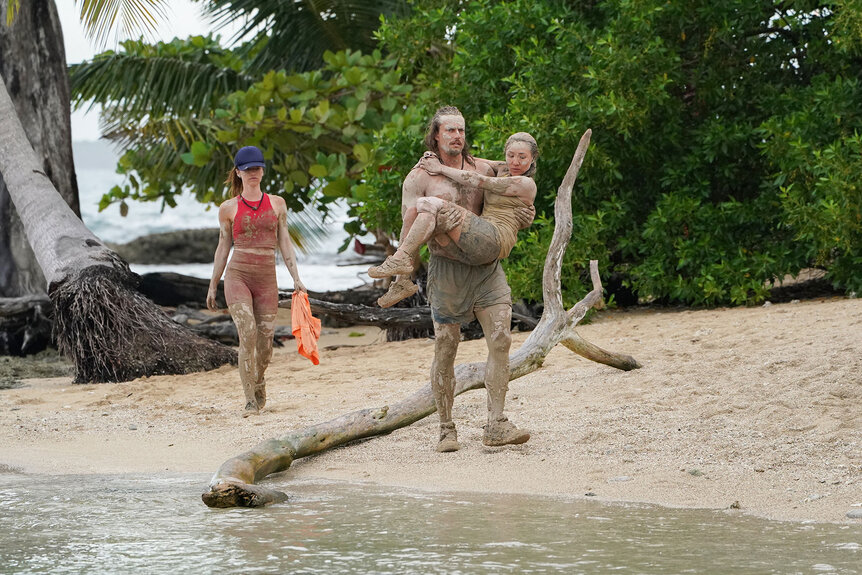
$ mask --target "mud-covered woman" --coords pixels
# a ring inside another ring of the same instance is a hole
[[[256,146],[245,146],[237,152],[226,182],[234,196],[222,203],[219,209],[219,242],[215,252],[213,273],[207,295],[207,307],[215,312],[218,284],[224,272],[224,292],[229,311],[237,329],[239,341],[239,374],[245,396],[246,405],[242,416],[256,415],[266,404],[265,372],[271,358],[279,295],[276,277],[276,249],[280,251],[285,264],[293,280],[295,290],[305,292],[305,287],[299,277],[294,248],[289,236],[286,204],[282,197],[264,193],[261,188],[265,167],[264,155]],[[230,257],[231,245],[234,253]]]

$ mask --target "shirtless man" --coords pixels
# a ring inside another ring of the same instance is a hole
[[[449,452],[460,449],[452,416],[455,385],[454,363],[460,338],[460,326],[476,318],[482,327],[489,350],[485,373],[485,387],[487,391],[488,419],[484,429],[483,444],[491,446],[525,443],[531,434],[511,424],[503,413],[509,378],[509,351],[511,343],[511,292],[499,261],[481,265],[470,265],[470,228],[465,224],[458,246],[445,235],[437,235],[427,243],[431,254],[428,271],[428,289],[435,335],[435,354],[431,372],[431,382],[440,423],[440,436],[436,451]],[[401,238],[405,238],[417,215],[417,203],[428,197],[439,197],[459,205],[478,215],[482,210],[483,194],[480,190],[459,185],[440,175],[431,175],[423,169],[414,168],[405,179],[402,189],[402,225]],[[464,118],[456,107],[443,107],[438,110],[429,125],[425,140],[426,147],[437,155],[442,163],[455,168],[474,171],[492,177],[495,171],[484,161],[474,159],[467,153]],[[457,217],[444,213],[438,216],[438,230],[445,229],[443,219]],[[524,223],[529,226],[533,214],[525,208]]]

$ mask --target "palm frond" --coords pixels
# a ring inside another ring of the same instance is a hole
[[[166,19],[165,4],[164,0],[80,0],[81,11],[80,17],[88,37],[102,47],[106,45],[111,35],[117,40],[120,36],[131,37],[154,33],[160,19]]]
[[[381,15],[390,16],[404,15],[410,10],[406,0],[379,0],[375,2],[364,0],[302,0],[290,1],[268,0],[210,0],[204,9],[215,25],[221,27],[239,21],[243,23],[232,41],[251,38],[267,40],[266,48],[257,52],[250,60],[249,67],[255,70],[285,69],[291,71],[306,71],[320,67],[325,50],[336,51],[348,48],[368,52],[377,47],[373,35],[379,26]]]
[[[224,96],[235,91],[247,89],[255,79],[239,70],[241,64],[235,56],[223,48],[211,37],[199,37],[149,45],[139,40],[123,42],[121,52],[110,51],[97,55],[93,60],[70,66],[70,75],[73,107],[82,109],[89,101],[89,109],[98,104],[108,104],[134,118],[146,115],[159,116],[170,113],[184,115],[209,113]]]

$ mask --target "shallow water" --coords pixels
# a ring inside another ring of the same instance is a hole
[[[209,477],[197,474],[138,477],[127,475],[97,476],[49,476],[2,473],[0,480],[0,573],[413,573],[481,574],[523,573],[858,573],[862,563],[862,526],[771,522],[713,511],[668,509],[639,505],[607,505],[592,501],[525,496],[422,492],[369,485],[326,482],[266,481],[290,493],[290,502],[261,509],[207,509],[199,499]]]

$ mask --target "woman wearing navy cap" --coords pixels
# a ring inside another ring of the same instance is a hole
[[[223,202],[219,209],[220,236],[214,259],[214,269],[207,296],[207,307],[215,312],[218,283],[225,272],[225,297],[239,336],[239,372],[246,399],[244,417],[259,413],[266,403],[264,373],[271,358],[276,315],[278,310],[278,291],[276,277],[276,248],[280,249],[284,261],[293,279],[295,291],[307,291],[299,277],[294,249],[288,232],[286,203],[282,197],[263,193],[260,187],[263,176],[265,164],[261,150],[253,146],[245,146],[238,151],[226,181],[234,197]],[[228,262],[231,245],[233,245],[233,255]]]

